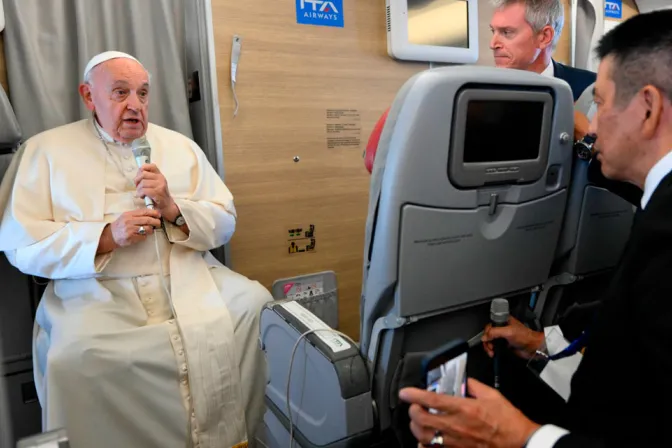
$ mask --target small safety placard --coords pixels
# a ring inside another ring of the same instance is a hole
[[[288,254],[306,253],[315,252],[316,246],[315,225],[311,224],[306,227],[296,227],[288,230],[287,239]]]
[[[328,109],[326,112],[326,137],[328,149],[349,148],[354,148],[359,149],[361,146],[361,117],[359,111],[355,109]]]

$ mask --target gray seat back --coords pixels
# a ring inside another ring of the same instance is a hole
[[[390,424],[390,397],[394,396],[393,381],[405,352],[431,350],[450,337],[466,339],[481,331],[488,317],[487,308],[491,298],[529,292],[545,282],[550,273],[564,215],[571,170],[572,94],[565,82],[522,71],[467,66],[442,68],[424,72],[411,78],[396,97],[381,137],[372,174],[365,252],[364,280],[361,307],[361,349],[371,363],[381,430]],[[496,149],[488,151],[470,126],[474,123],[488,124],[489,117],[497,117],[490,125],[497,134]],[[537,113],[542,121],[537,127],[525,121],[525,116],[537,120],[534,113],[508,120],[512,114],[497,116],[496,108],[513,101],[522,113],[542,104]],[[515,158],[529,139],[537,142],[538,152],[532,157]],[[512,123],[512,129],[498,128],[498,119]],[[493,159],[480,159],[484,153]]]
[[[21,140],[22,136],[20,127],[6,93],[3,88],[0,88],[0,153],[5,153],[15,148]],[[5,171],[0,171],[0,180],[4,172]]]
[[[13,409],[10,405],[10,397],[16,396],[13,389],[7,387],[5,375],[13,374],[14,366],[20,364],[22,360],[30,359],[31,349],[32,320],[28,279],[10,265],[4,255],[0,254],[0,275],[3,287],[0,296],[0,429],[0,447],[5,448],[13,445],[13,438],[16,434],[12,430],[12,419]],[[4,89],[0,88],[0,182],[3,179],[14,157],[14,152],[23,137],[12,108]],[[0,218],[4,209],[4,202],[1,195],[7,196],[10,190],[6,182],[0,189]],[[20,366],[25,369],[24,365]]]

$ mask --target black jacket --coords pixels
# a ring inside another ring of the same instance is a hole
[[[667,426],[672,415],[669,405],[672,401],[672,334],[669,330],[672,319],[672,283],[669,279],[672,274],[672,172],[662,180],[645,209],[638,211],[624,254],[614,273],[596,320],[590,329],[588,344],[581,363],[572,380],[571,393],[564,420],[557,423],[573,432],[561,438],[554,448],[615,446],[642,447],[672,446],[672,441]]]
[[[553,59],[554,73],[555,77],[563,80],[568,83],[572,91],[575,103],[585,90],[596,81],[596,74],[590,71],[571,67],[557,62]]]

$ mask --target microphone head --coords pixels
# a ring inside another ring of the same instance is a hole
[[[491,320],[494,324],[498,324],[505,325],[508,323],[509,313],[509,304],[507,300],[502,298],[497,298],[492,300],[490,310],[490,316]]]
[[[141,157],[145,158],[147,163],[149,163],[151,159],[151,148],[145,136],[144,136],[137,139],[133,140],[131,145],[134,157],[136,158]]]

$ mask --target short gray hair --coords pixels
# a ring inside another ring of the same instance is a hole
[[[564,8],[560,0],[491,0],[491,4],[497,9],[520,3],[524,5],[525,9],[525,19],[536,33],[540,32],[545,26],[550,25],[554,31],[554,37],[552,43],[552,49],[556,47],[564,26]]]

